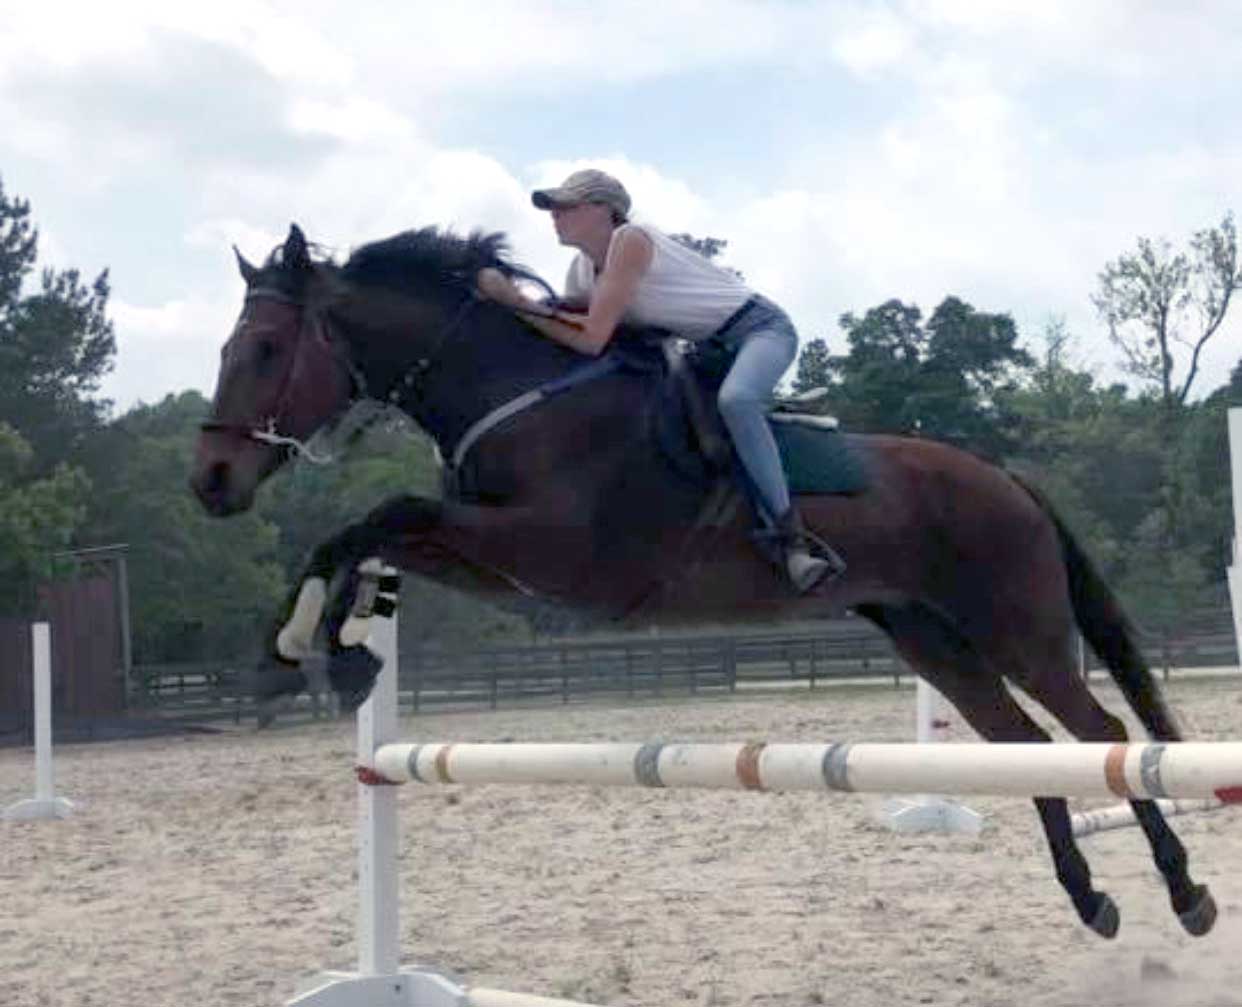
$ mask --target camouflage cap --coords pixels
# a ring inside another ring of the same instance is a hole
[[[614,177],[598,169],[584,169],[573,173],[558,187],[536,190],[532,194],[532,202],[537,208],[545,210],[560,206],[569,206],[585,203],[596,203],[606,205],[623,216],[628,214],[631,204],[630,197],[622,184]]]

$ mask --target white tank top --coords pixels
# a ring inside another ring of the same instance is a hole
[[[641,279],[624,316],[625,322],[668,329],[687,339],[698,340],[713,335],[754,293],[743,281],[655,228],[642,224],[627,223],[615,229],[612,241],[627,228],[637,229],[649,238],[654,249],[650,266]],[[566,285],[566,296],[572,299],[589,299],[596,282],[595,266],[589,256],[580,252],[571,264]]]

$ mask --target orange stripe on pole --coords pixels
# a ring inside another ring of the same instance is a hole
[[[452,783],[454,782],[449,772],[447,762],[449,753],[454,746],[451,744],[445,744],[437,753],[435,759],[435,769],[440,782],[445,783]]]
[[[759,761],[761,754],[765,747],[765,743],[751,743],[743,746],[736,757],[736,773],[739,781],[746,790],[764,790],[759,769]]]
[[[1128,787],[1125,776],[1125,765],[1128,748],[1128,744],[1114,744],[1106,754],[1104,769],[1105,781],[1110,790],[1118,796],[1129,799],[1135,796]]]

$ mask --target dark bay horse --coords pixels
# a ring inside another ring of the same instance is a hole
[[[1008,684],[1028,693],[1081,741],[1123,742],[1125,726],[1098,703],[1078,674],[1074,653],[1076,626],[1099,655],[1146,730],[1156,739],[1180,740],[1179,731],[1114,596],[1042,495],[1005,472],[967,453],[927,440],[875,436],[849,440],[868,470],[869,488],[853,495],[804,496],[798,501],[809,526],[834,545],[849,564],[844,574],[814,596],[797,598],[750,541],[750,515],[738,509],[703,536],[704,485],[678,476],[659,452],[651,419],[662,378],[639,369],[620,368],[510,415],[479,436],[476,421],[517,397],[593,363],[540,336],[511,312],[474,296],[474,275],[487,265],[515,274],[499,235],[458,238],[427,228],[361,247],[341,266],[313,255],[297,226],[261,268],[237,258],[248,289],[240,318],[224,349],[213,410],[197,445],[191,484],[208,512],[223,517],[249,509],[257,486],[289,458],[290,447],[330,424],[358,397],[376,398],[402,409],[436,441],[450,476],[442,500],[401,495],[319,545],[276,624],[271,692],[306,687],[293,640],[326,623],[335,653],[363,650],[343,638],[347,623],[329,588],[371,557],[459,590],[494,599],[534,596],[625,623],[712,623],[820,617],[849,608],[883,628],[907,662],[946,696],[980,735],[995,742],[1047,741],[1048,736],[1010,694]],[[1111,897],[1094,889],[1063,798],[1035,798],[1059,879],[1085,925],[1106,937],[1116,934],[1120,917]],[[1217,912],[1209,891],[1189,878],[1186,852],[1153,801],[1132,804],[1182,923],[1194,935],[1208,932]]]

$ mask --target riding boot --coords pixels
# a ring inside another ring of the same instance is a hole
[[[778,533],[786,572],[793,587],[800,594],[810,591],[830,574],[839,575],[844,569],[844,564],[835,564],[811,553],[807,534],[797,509],[792,506],[777,520],[776,529]]]

